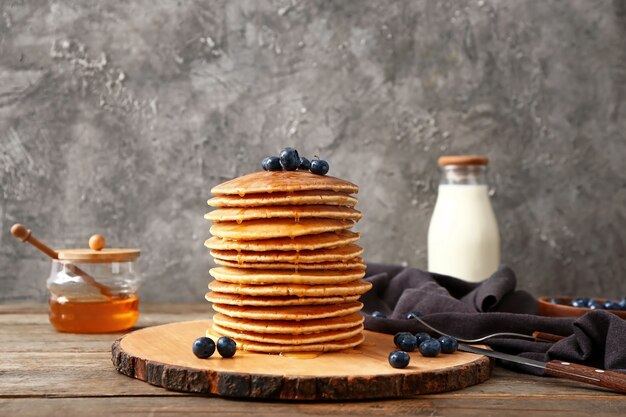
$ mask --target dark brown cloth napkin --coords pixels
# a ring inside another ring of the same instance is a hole
[[[419,269],[368,263],[366,281],[373,283],[373,288],[360,299],[364,304],[365,328],[372,331],[393,334],[401,331],[434,333],[416,321],[405,318],[407,313],[416,311],[423,314],[422,319],[432,326],[448,334],[466,339],[472,339],[498,332],[512,332],[530,335],[535,331],[567,336],[564,340],[551,343],[509,338],[498,338],[482,342],[495,350],[543,361],[557,359],[620,372],[626,373],[626,320],[605,311],[592,311],[579,318],[557,318],[536,316],[536,300],[528,293],[516,289],[516,276],[510,268],[502,267],[490,277],[481,283],[470,283],[451,277],[428,272]],[[541,369],[502,362],[506,366],[529,373],[541,374]],[[381,311],[387,318],[371,317],[373,311]]]

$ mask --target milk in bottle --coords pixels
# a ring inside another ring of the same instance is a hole
[[[488,189],[485,177],[488,159],[482,156],[446,156],[438,159],[442,170],[442,176],[438,191],[438,195],[428,232],[428,271],[448,275],[472,282],[482,281],[496,271],[500,262],[500,238],[496,218],[489,200]]]

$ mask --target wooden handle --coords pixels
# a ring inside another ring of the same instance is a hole
[[[53,259],[58,259],[58,254],[57,252],[41,242],[32,235],[32,231],[26,228],[20,224],[16,224],[12,226],[11,231],[12,235],[23,242],[27,242],[31,244],[44,253]]]
[[[594,385],[620,392],[626,393],[626,375],[612,371],[608,371],[562,361],[554,360],[547,363],[545,373],[556,377],[569,379]]]
[[[556,342],[565,338],[565,336],[556,335],[554,334],[535,331],[531,334],[537,341],[552,342]]]

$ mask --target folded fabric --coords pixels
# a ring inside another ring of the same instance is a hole
[[[480,283],[469,283],[452,277],[399,266],[368,264],[366,280],[373,284],[373,288],[360,299],[364,304],[365,328],[372,331],[393,334],[401,331],[434,333],[415,320],[405,318],[409,312],[420,312],[424,321],[443,332],[464,339],[472,339],[498,332],[512,332],[530,335],[535,331],[550,333],[567,337],[557,342],[551,343],[511,338],[496,338],[482,342],[495,350],[543,361],[557,359],[614,371],[626,373],[626,321],[606,311],[592,311],[579,318],[560,318],[536,316],[536,299],[525,291],[516,290],[516,276],[509,267],[502,267],[486,280]],[[509,363],[502,363],[506,366],[532,374],[542,374],[541,369]],[[381,318],[370,316],[375,311],[379,311],[387,317]]]

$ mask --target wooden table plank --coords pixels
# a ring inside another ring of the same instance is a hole
[[[491,379],[485,383],[458,391],[399,400],[336,403],[285,403],[238,401],[212,397],[201,397],[169,391],[124,376],[116,372],[110,360],[110,345],[121,334],[81,335],[56,332],[47,322],[46,305],[0,305],[0,410],[2,415],[61,415],[65,416],[84,415],[86,410],[94,410],[88,414],[153,415],[165,416],[186,414],[219,413],[230,415],[274,415],[286,413],[294,415],[435,415],[458,416],[482,414],[521,415],[563,415],[574,416],[586,414],[626,415],[626,397],[579,383],[520,374],[497,367]],[[164,323],[207,318],[211,314],[207,305],[149,305],[142,305],[139,326],[157,325]]]

